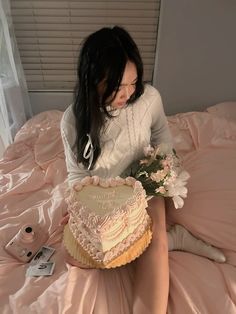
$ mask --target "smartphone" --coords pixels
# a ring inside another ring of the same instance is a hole
[[[4,247],[7,252],[18,260],[25,263],[29,262],[41,247],[47,240],[48,236],[39,225],[26,224],[21,227],[21,228],[17,233]]]

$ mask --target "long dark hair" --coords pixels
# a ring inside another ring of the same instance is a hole
[[[77,161],[82,163],[87,169],[89,165],[89,160],[83,157],[84,152],[88,139],[88,135],[90,136],[94,151],[92,164],[90,168],[92,170],[101,152],[100,141],[100,133],[105,121],[105,117],[112,118],[112,115],[107,111],[107,106],[111,104],[115,97],[119,88],[127,62],[130,61],[135,64],[137,71],[137,79],[135,92],[131,96],[128,102],[132,104],[143,92],[143,66],[141,57],[137,46],[127,31],[120,27],[116,26],[112,28],[103,28],[90,35],[84,42],[79,56],[77,72],[78,80],[77,84],[75,88],[73,110],[75,116],[77,137],[76,141],[77,157]],[[98,90],[99,83],[103,83],[102,92]],[[114,96],[110,99],[113,92]]]

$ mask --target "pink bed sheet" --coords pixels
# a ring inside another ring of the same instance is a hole
[[[111,270],[85,270],[66,264],[61,244],[63,229],[58,224],[66,210],[65,195],[67,187],[65,162],[59,127],[62,111],[49,111],[38,115],[26,123],[18,133],[14,143],[8,147],[0,164],[0,242],[0,313],[33,314],[39,313],[56,314],[61,313],[76,314],[131,314],[134,271],[132,263],[123,267]],[[206,112],[181,114],[168,118],[178,153],[182,156],[185,166],[191,175],[188,198],[183,209],[174,210],[170,201],[168,205],[167,217],[169,223],[177,222],[184,225],[194,234],[223,249],[227,257],[227,264],[218,264],[205,258],[182,252],[173,252],[169,253],[170,269],[170,289],[168,314],[236,314],[236,308],[236,172],[236,123]],[[51,260],[57,264],[51,277],[26,277],[25,273],[28,265],[19,262],[5,252],[3,247],[18,230],[20,225],[27,222],[40,223],[50,235],[46,244],[57,249]]]

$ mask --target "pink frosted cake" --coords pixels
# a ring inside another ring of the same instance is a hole
[[[69,221],[64,230],[64,243],[66,248],[71,256],[82,264],[88,267],[105,268],[117,267],[132,261],[142,253],[150,243],[151,237],[151,232],[150,228],[151,222],[150,218],[146,211],[147,204],[145,191],[142,187],[141,183],[130,177],[123,179],[119,177],[112,179],[104,180],[97,177],[87,177],[75,184],[72,189],[69,198],[67,199],[68,203],[70,216]]]

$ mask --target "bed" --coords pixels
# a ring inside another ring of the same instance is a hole
[[[132,289],[134,274],[132,263],[120,268],[109,270],[89,270],[76,268],[66,263],[61,245],[63,228],[59,223],[67,208],[65,198],[67,187],[65,161],[59,126],[62,112],[54,110],[38,114],[26,123],[17,134],[14,143],[8,147],[0,163],[0,210],[0,239],[1,243],[0,254],[0,313],[5,314],[65,313],[70,314],[129,314],[132,303]],[[183,160],[184,165],[191,175],[188,186],[189,194],[182,209],[178,210],[174,209],[171,202],[167,202],[167,220],[169,224],[176,223],[182,224],[196,236],[222,249],[228,261],[221,265],[208,259],[188,253],[175,251],[169,253],[170,271],[170,290],[168,308],[168,314],[236,314],[236,162],[236,103],[222,103],[208,108],[205,112],[194,112],[182,113],[168,117],[170,128],[174,138],[176,150]],[[40,223],[49,234],[46,244],[56,249],[51,259],[56,263],[53,275],[48,277],[25,277],[28,264],[21,263],[6,253],[3,247],[19,229],[19,225],[27,222]]]

